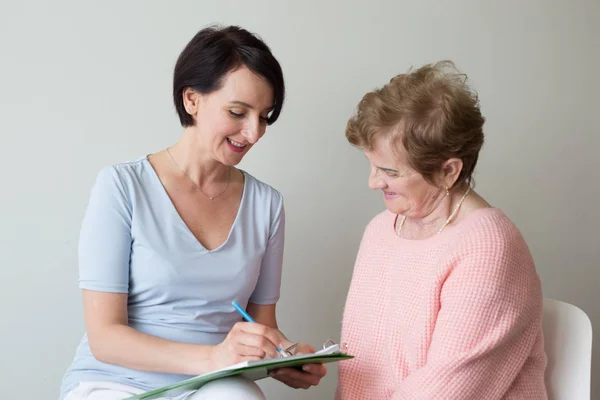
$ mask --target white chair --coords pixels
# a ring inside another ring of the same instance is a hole
[[[549,400],[590,400],[591,394],[592,326],[589,317],[582,310],[575,306],[561,301],[545,298],[543,306],[543,330],[545,345],[545,349],[548,359],[548,365],[546,373],[546,384]]]

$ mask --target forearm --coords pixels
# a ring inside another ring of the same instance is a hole
[[[97,332],[90,339],[90,346],[94,357],[100,361],[142,371],[196,375],[208,372],[212,369],[210,357],[213,346],[174,342],[143,333],[125,325],[116,324],[108,326]]]

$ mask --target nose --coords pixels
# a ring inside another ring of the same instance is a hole
[[[242,131],[242,134],[249,143],[254,144],[261,138],[264,133],[266,128],[264,127],[259,118],[254,119],[249,119],[247,123]]]
[[[369,173],[368,184],[369,188],[373,190],[380,190],[386,187],[386,183],[385,182],[381,177],[378,170],[376,168],[372,168],[370,174]]]

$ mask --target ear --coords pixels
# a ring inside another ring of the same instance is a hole
[[[195,117],[198,111],[200,104],[201,98],[201,94],[189,87],[184,89],[182,96],[183,96],[183,104],[186,111],[189,114],[193,117]]]
[[[457,158],[452,158],[442,163],[441,176],[441,183],[444,189],[448,188],[452,188],[458,179],[463,167],[463,163],[461,159]]]

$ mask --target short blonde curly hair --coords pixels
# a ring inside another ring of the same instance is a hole
[[[481,113],[477,94],[467,84],[467,76],[459,72],[452,61],[440,61],[394,77],[388,84],[365,95],[358,105],[356,114],[347,122],[346,137],[351,144],[364,150],[372,150],[375,140],[383,135],[392,135],[392,144],[400,141],[407,154],[409,165],[431,183],[435,183],[435,174],[439,173],[443,163],[450,158],[460,158],[464,165],[454,186],[471,183],[473,174],[484,139],[483,126],[485,119]]]

